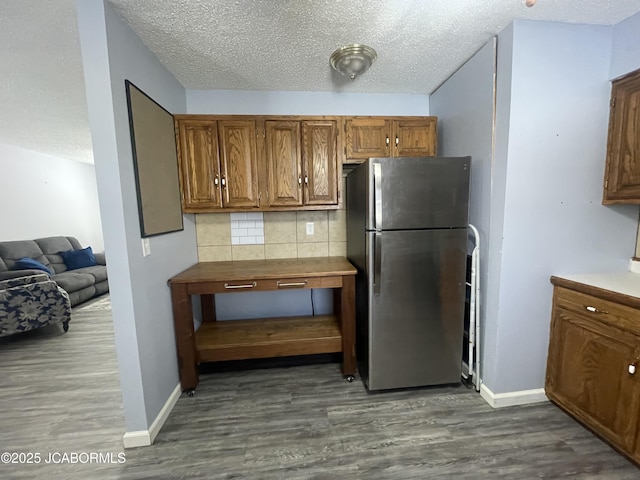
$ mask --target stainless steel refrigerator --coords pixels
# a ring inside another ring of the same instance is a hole
[[[456,383],[461,379],[465,291],[470,157],[425,158],[371,158],[351,171],[347,177],[347,256],[358,271],[356,278],[356,336],[358,369],[368,390],[377,390]]]

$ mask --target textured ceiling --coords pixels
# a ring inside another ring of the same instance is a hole
[[[0,143],[11,144],[44,153],[89,163],[93,161],[80,49],[74,0],[0,0]]]
[[[538,0],[534,8],[527,8],[521,0],[303,0],[107,0],[111,5],[186,88],[311,91],[341,91],[353,93],[406,93],[429,94],[491,37],[516,18],[612,25],[639,11],[639,0]],[[0,142],[76,160],[91,162],[90,141],[74,0],[2,0],[0,8],[0,70],[4,79],[0,83]],[[332,71],[329,66],[329,56],[336,48],[351,43],[364,43],[376,49],[379,58],[365,75],[352,81]]]

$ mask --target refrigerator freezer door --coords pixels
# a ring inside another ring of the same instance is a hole
[[[462,228],[461,229],[367,232],[368,271],[375,274],[368,274],[368,332],[367,345],[358,350],[368,355],[365,383],[370,390],[379,390],[460,382],[462,353],[467,230]],[[380,258],[380,265],[375,265],[376,256]]]
[[[422,157],[420,158],[373,158],[368,161],[369,194],[367,222],[367,230],[389,230],[466,227],[468,223],[468,208],[470,157],[458,157],[442,158]]]

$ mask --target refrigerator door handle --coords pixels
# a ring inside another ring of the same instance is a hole
[[[382,169],[380,163],[374,163],[373,166],[374,188],[374,220],[375,222],[374,229],[378,230],[382,229]]]
[[[380,295],[381,271],[381,256],[382,250],[381,233],[376,232],[374,236],[374,261],[373,284],[373,295]]]

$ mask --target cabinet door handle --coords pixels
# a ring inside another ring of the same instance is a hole
[[[308,185],[309,182],[308,177],[309,176],[305,175],[304,180],[305,185]]]
[[[214,179],[214,185],[218,186],[217,185],[219,184],[219,180],[217,174]]]
[[[298,178],[298,182],[300,186],[302,183],[302,179],[300,175]]]
[[[399,143],[399,139],[397,135],[396,134],[395,141],[395,147],[398,148]]]
[[[585,306],[585,309],[590,312],[592,313],[603,314],[608,314],[608,312],[603,310],[600,310],[593,306]]]
[[[253,288],[257,286],[257,284],[255,281],[249,284],[233,285],[226,283],[224,285],[225,290],[226,289],[240,289]]]
[[[390,141],[389,136],[386,136],[386,146],[388,149]]]
[[[303,287],[307,285],[308,282],[309,281],[305,280],[301,282],[285,282],[277,281],[277,285],[279,288],[288,287]]]
[[[224,189],[226,186],[226,180],[224,176],[221,179],[221,184]]]
[[[635,374],[636,368],[635,364],[631,364],[628,366],[628,370],[629,374],[633,375]]]

